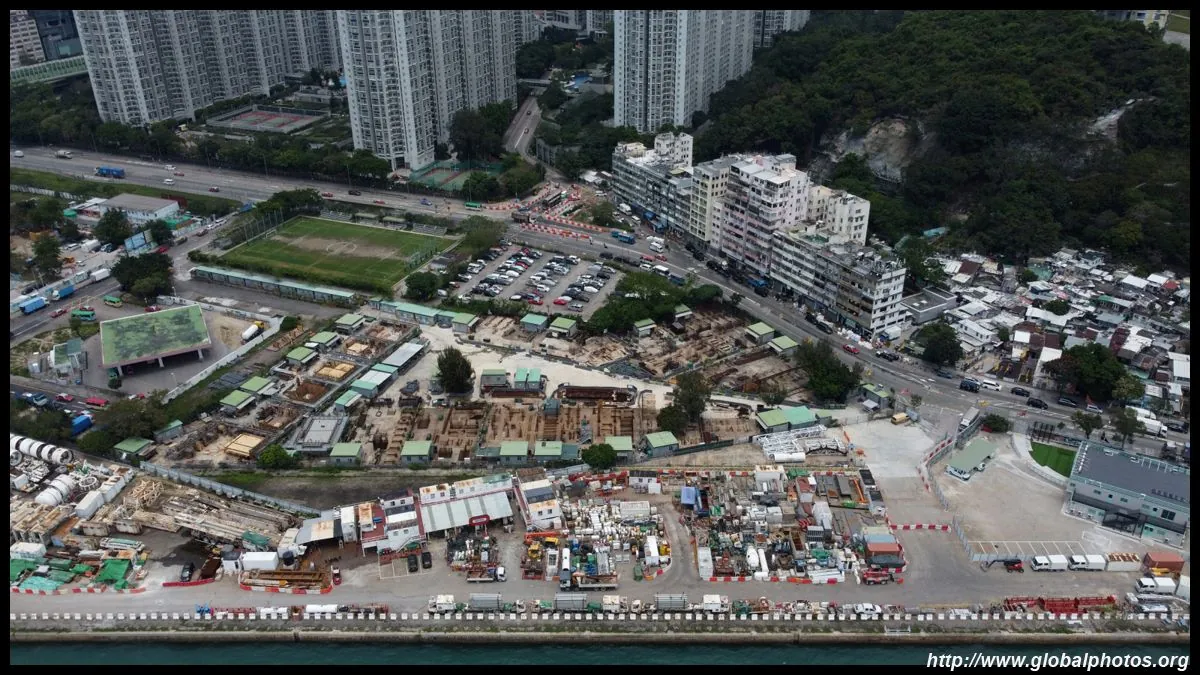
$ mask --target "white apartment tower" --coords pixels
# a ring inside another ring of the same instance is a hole
[[[714,245],[727,258],[762,276],[770,274],[774,231],[793,227],[801,222],[808,210],[808,199],[811,183],[807,174],[796,169],[796,158],[789,154],[774,156],[758,156],[744,158],[729,165],[723,198],[717,202],[713,211],[711,230]]]
[[[513,22],[515,46],[519,48],[521,45],[538,40],[541,36],[543,25],[541,21],[536,16],[533,10],[513,10]]]
[[[754,12],[749,10],[613,10],[615,54],[614,75],[615,125],[631,126],[643,133],[651,133],[666,125],[690,125],[693,113],[707,110],[710,96],[731,80],[745,74],[751,67]]]
[[[810,10],[759,10],[754,12],[754,49],[772,47],[776,35],[783,32],[800,30],[808,23],[810,16]]]
[[[337,21],[355,149],[364,149],[390,162],[393,167],[419,168],[434,162],[434,144],[448,141],[450,122],[458,111],[500,101],[516,99],[514,10],[337,10]]]
[[[101,120],[140,126],[161,120],[191,118],[197,110],[221,101],[250,94],[267,94],[273,86],[284,83],[285,76],[304,73],[314,67],[328,69],[337,68],[336,37],[327,29],[331,24],[331,10],[304,11],[258,10],[75,10],[75,20]]]
[[[36,21],[27,10],[10,10],[10,70],[25,65],[31,65],[45,61],[45,56]]]
[[[816,186],[811,189],[804,218],[833,241],[840,243],[847,242],[862,245],[866,243],[870,206],[869,201],[841,190],[836,190],[823,186]]]

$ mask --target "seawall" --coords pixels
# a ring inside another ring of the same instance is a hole
[[[432,632],[396,631],[365,632],[283,630],[227,631],[26,631],[14,630],[9,632],[11,641],[29,643],[78,642],[239,642],[378,642],[427,644],[578,644],[581,637],[592,643],[639,644],[831,644],[928,645],[981,644],[1010,645],[1180,645],[1190,643],[1188,634],[1168,633],[913,633],[909,634],[780,632],[776,633],[594,633],[587,631],[554,632]]]

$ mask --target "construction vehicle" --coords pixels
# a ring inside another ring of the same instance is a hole
[[[1103,555],[1091,554],[1086,555],[1073,555],[1069,557],[1069,570],[1100,571],[1105,571],[1107,564],[1107,560]]]
[[[1023,561],[1016,558],[1010,558],[1006,559],[998,559],[986,562],[981,564],[981,569],[985,571],[989,570],[994,564],[1003,564],[1006,572],[1013,573],[1013,572],[1024,573],[1024,568]]]
[[[743,615],[743,616],[768,614],[771,610],[770,602],[764,597],[760,597],[757,601],[743,600],[735,601],[732,606],[732,612],[736,615]]]
[[[456,605],[454,595],[437,595],[435,596],[430,596],[427,611],[432,614],[451,613],[464,611],[467,605],[459,603]]]
[[[478,583],[503,582],[506,581],[505,567],[501,566],[494,567],[474,568],[468,571],[467,576],[467,582]]]
[[[504,608],[501,595],[494,593],[472,593],[469,597],[467,608],[470,611],[502,611]]]
[[[683,594],[656,594],[654,605],[648,608],[647,611],[667,611],[672,612],[687,611],[690,606],[687,596]]]
[[[1032,560],[1032,566],[1034,571],[1067,571],[1069,564],[1067,557],[1062,555],[1050,555],[1048,556],[1035,556]]]
[[[885,585],[895,581],[895,574],[887,570],[866,570],[862,572],[861,579],[862,583],[869,585]]]
[[[61,301],[73,295],[76,290],[74,284],[69,283],[64,286],[52,292],[51,297],[52,301]]]
[[[560,577],[560,590],[615,590],[619,584],[619,574],[599,574],[591,575],[579,572],[572,574],[564,570]]]
[[[712,614],[726,614],[730,612],[731,606],[730,601],[728,597],[714,594],[711,595],[707,594],[703,596],[703,601],[701,607],[704,612]]]
[[[585,610],[588,604],[587,595],[583,593],[556,593],[552,607],[553,611],[581,611]]]

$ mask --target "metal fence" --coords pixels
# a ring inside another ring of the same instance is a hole
[[[717,449],[731,446],[739,442],[745,443],[750,441],[748,437],[744,439],[729,439],[711,442],[693,446],[679,448],[672,454],[677,455],[690,454],[707,450]]]
[[[236,498],[269,505],[279,509],[301,515],[312,516],[318,515],[319,511],[310,507],[297,504],[258,493],[231,486],[184,472],[177,469],[170,469],[146,462],[142,462],[138,468],[148,473],[168,480],[201,488],[229,498]]]
[[[195,305],[207,310],[217,312],[244,319],[262,321],[269,326],[253,339],[231,352],[168,392],[164,398],[164,402],[170,401],[205,379],[221,368],[244,356],[260,344],[276,335],[279,331],[282,321],[274,317],[241,310],[236,310],[208,303],[171,296],[158,296],[157,303],[161,305]]]

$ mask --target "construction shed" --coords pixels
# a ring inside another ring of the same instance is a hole
[[[357,331],[365,322],[365,318],[359,314],[348,313],[337,319],[334,329],[341,333],[348,334]]]
[[[220,401],[222,408],[222,412],[229,414],[236,414],[241,412],[252,406],[254,402],[254,395],[239,389],[231,392]]]
[[[568,338],[575,336],[577,328],[577,321],[566,317],[559,317],[550,323],[549,332],[553,337]]]
[[[499,458],[502,464],[515,465],[522,465],[528,463],[529,459],[529,441],[503,441],[500,446]]]
[[[366,398],[374,398],[386,387],[391,378],[389,374],[383,372],[371,370],[365,373],[361,377],[350,384],[350,388],[361,394]]]
[[[317,357],[317,353],[313,350],[309,348],[301,346],[293,349],[286,354],[286,359],[290,362],[296,365],[307,365]]]
[[[533,313],[529,313],[522,318],[520,323],[523,330],[529,333],[537,333],[545,330],[549,321],[548,317],[544,315]]]
[[[540,463],[561,460],[563,451],[563,443],[560,441],[540,441],[534,444],[533,456],[536,462]]]
[[[174,420],[166,426],[154,432],[154,441],[160,443],[164,443],[179,437],[183,433],[184,425],[181,420]]]
[[[306,341],[306,344],[316,344],[319,350],[325,351],[337,345],[341,339],[338,334],[330,331],[322,331],[315,334]]]
[[[238,389],[252,394],[263,396],[269,394],[269,390],[271,383],[269,379],[259,376],[255,376],[248,379],[239,386]]]
[[[982,470],[988,460],[995,456],[996,446],[981,439],[977,438],[968,443],[967,446],[953,456],[947,466],[946,472],[963,480],[969,480],[974,472]]]
[[[534,392],[540,392],[543,388],[543,380],[540,368],[517,368],[512,387],[517,389]]]
[[[644,441],[644,447],[647,453],[653,457],[657,457],[669,455],[679,449],[679,443],[674,434],[668,431],[662,431],[653,433],[646,434]]]
[[[433,445],[431,441],[421,441],[411,440],[404,442],[400,456],[401,463],[406,465],[418,463],[424,464],[432,461],[434,453]]]
[[[334,402],[335,409],[343,412],[348,410],[363,399],[362,395],[352,390],[348,390],[340,395]]]
[[[801,429],[816,425],[818,421],[817,415],[805,406],[794,407],[790,406],[786,406],[756,413],[756,420],[763,431],[769,433]]]
[[[152,440],[138,437],[126,438],[112,448],[126,458],[133,456],[144,458],[153,444]]]
[[[456,333],[468,333],[473,330],[480,320],[478,316],[468,313],[456,313],[452,320],[452,330]]]
[[[785,335],[782,335],[771,340],[769,343],[770,348],[778,355],[782,357],[790,356],[798,348],[798,343],[793,339]]]
[[[603,443],[610,445],[616,452],[618,460],[622,461],[626,461],[633,458],[634,453],[633,440],[632,436],[609,436],[604,439]]]
[[[637,321],[633,324],[634,330],[637,337],[648,337],[653,331],[656,324],[652,319],[645,319]]]
[[[356,466],[362,464],[364,457],[363,445],[360,443],[350,442],[334,444],[329,456],[329,463],[336,466]]]
[[[759,345],[767,343],[774,337],[775,331],[772,327],[762,322],[758,322],[748,327],[745,331],[745,336],[752,344]]]

